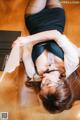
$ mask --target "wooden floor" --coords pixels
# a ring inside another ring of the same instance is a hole
[[[66,20],[65,33],[73,43],[77,45],[79,48],[80,46],[80,15],[79,17],[80,10],[80,4],[75,5],[65,4],[64,5],[64,6],[66,14]]]
[[[24,83],[23,79],[27,80],[26,79],[25,75],[22,74],[24,73],[23,66],[20,67],[22,68],[17,68],[15,73],[14,73],[11,75],[8,74],[5,78],[0,84],[0,110],[1,112],[6,111],[4,112],[9,112],[9,120],[45,120],[80,120],[80,101],[77,101],[70,110],[67,110],[61,113],[57,114],[53,114],[53,115],[46,112],[40,104],[39,106],[38,100],[35,98],[37,97],[34,93],[34,91],[30,89],[26,89],[25,85],[24,87]],[[66,19],[65,33],[70,39],[73,42],[78,46],[80,47],[80,14],[79,16],[80,10],[80,4],[78,5],[64,5],[63,3],[66,13]],[[21,18],[21,21],[18,19],[19,20],[18,27],[16,27],[17,21],[16,23],[16,19],[12,21],[12,24],[10,23],[9,22],[8,16],[5,18],[4,17],[0,19],[0,29],[7,30],[9,29],[14,30],[22,30],[23,33],[25,33],[25,27],[23,28],[23,21]],[[22,9],[23,6],[25,6],[25,0],[23,0],[24,2],[24,4],[23,5],[21,0],[17,0],[21,3],[18,5],[20,5],[19,9]],[[30,96],[31,94],[36,96],[34,98]],[[14,7],[13,12],[14,10],[16,5],[17,7],[19,6],[15,3],[16,4]],[[11,15],[9,13],[9,11],[8,10],[8,15]],[[34,101],[33,102],[30,100],[34,99]],[[22,17],[24,9],[21,13],[22,13]],[[0,76],[2,73],[3,72],[0,72]],[[11,20],[12,18],[10,16],[9,16],[10,18]],[[0,14],[2,14],[1,12],[0,10]],[[5,11],[2,12],[5,13]],[[8,23],[6,21],[7,19]],[[2,0],[0,1],[1,3]],[[0,9],[2,10],[1,7]],[[15,11],[18,12],[20,11]],[[18,15],[17,12],[16,14]],[[27,93],[28,90],[28,95]],[[1,5],[2,3],[0,4]],[[14,15],[13,16],[14,18]]]

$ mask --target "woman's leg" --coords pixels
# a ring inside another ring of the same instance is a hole
[[[60,0],[48,0],[47,5],[47,7],[52,8],[58,7],[62,7],[61,2],[60,4]]]
[[[30,0],[30,1],[27,8],[26,9],[26,14],[34,14],[39,12],[43,9],[45,8],[47,0]]]

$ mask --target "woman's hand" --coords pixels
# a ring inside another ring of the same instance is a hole
[[[28,45],[26,44],[30,43],[30,41],[28,37],[19,37],[13,42],[12,47],[13,47],[17,45],[21,46]]]

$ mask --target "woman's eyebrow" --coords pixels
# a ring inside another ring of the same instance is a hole
[[[55,69],[51,70],[47,69],[48,70],[44,71],[44,73],[48,73],[56,71],[59,71],[59,69]]]

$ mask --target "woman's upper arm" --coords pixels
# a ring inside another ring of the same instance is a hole
[[[48,0],[47,3],[47,7],[51,8],[58,7],[62,7],[60,0]]]
[[[34,14],[39,12],[44,8],[45,8],[47,0],[30,0],[30,1],[27,8],[26,9],[26,14]]]

